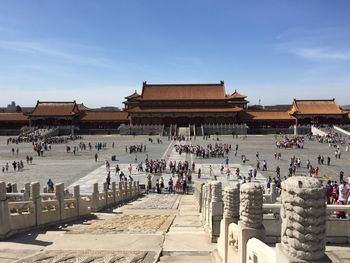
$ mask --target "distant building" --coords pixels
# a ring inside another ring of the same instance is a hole
[[[259,129],[269,128],[276,129],[287,129],[293,125],[332,124],[350,124],[350,111],[343,109],[336,104],[335,99],[307,100],[294,99],[291,105],[283,105],[267,106],[255,105],[248,107],[247,97],[241,94],[236,90],[231,94],[226,93],[224,81],[218,83],[210,84],[149,84],[143,81],[142,90],[139,94],[136,90],[129,96],[125,97],[124,108],[121,112],[118,107],[111,106],[92,109],[82,104],[78,104],[74,101],[62,102],[46,101],[38,101],[36,105],[32,110],[15,113],[19,106],[12,102],[7,109],[16,109],[10,113],[0,113],[0,129],[18,129],[24,126],[73,126],[83,130],[103,130],[116,129],[123,124],[130,124],[142,126],[153,125],[160,125],[166,127],[188,127],[192,125],[200,130],[202,125],[217,125],[217,127],[224,127],[228,124],[246,124],[248,128]]]
[[[199,125],[206,123],[234,123],[238,122],[238,113],[247,107],[247,103],[246,96],[240,94],[236,91],[231,94],[226,94],[224,83],[222,80],[220,83],[214,84],[151,84],[143,83],[141,95],[135,92],[126,98],[125,105],[125,111],[129,113],[132,124],[157,124],[187,126],[192,124]]]
[[[348,116],[347,112],[342,110],[336,103],[334,97],[333,99],[323,100],[300,100],[294,99],[291,109],[289,112],[290,115],[296,118],[298,124],[324,124],[322,123],[331,124],[342,124],[343,122],[348,120]]]

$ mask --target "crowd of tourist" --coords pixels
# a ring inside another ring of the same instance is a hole
[[[304,136],[292,136],[290,139],[288,136],[284,136],[284,138],[276,141],[276,147],[279,148],[303,148],[304,146]]]
[[[19,172],[23,171],[24,167],[24,164],[22,160],[18,160],[20,161],[13,161],[12,163],[12,167],[14,172]],[[8,162],[5,162],[7,163],[3,166],[2,167],[2,171],[3,173],[7,173],[10,172],[10,166]]]
[[[198,145],[178,144],[174,146],[176,151],[181,155],[183,153],[189,153],[193,154],[197,157],[208,158],[222,158],[226,155],[228,155],[232,148],[230,144],[215,143],[213,146],[213,144],[209,144],[205,147]]]
[[[132,154],[133,153],[141,153],[146,151],[146,145],[141,144],[139,145],[131,145],[127,146],[126,144],[125,148],[125,152]]]
[[[77,140],[82,139],[82,136],[77,135],[59,136],[52,136],[42,132],[41,130],[37,130],[34,132],[29,134],[23,135],[21,135],[17,137],[9,137],[7,140],[7,144],[31,143],[36,143],[43,142],[47,144],[64,144],[70,142],[68,141],[73,141]]]

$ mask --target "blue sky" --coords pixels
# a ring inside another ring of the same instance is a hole
[[[136,90],[141,91],[142,81],[153,83],[216,83],[224,79],[227,93],[232,92],[236,89],[247,96],[251,103],[274,104],[291,103],[294,98],[335,98],[339,104],[350,104],[350,1],[294,0],[218,1],[210,0],[141,0],[137,1],[129,0],[98,1],[86,0],[2,0],[0,11],[0,105],[4,106],[12,100],[23,106],[34,106],[37,100],[76,100],[92,107],[111,105],[121,107],[123,98]]]

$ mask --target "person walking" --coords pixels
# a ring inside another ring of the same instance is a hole
[[[173,193],[173,181],[171,177],[168,182],[168,190],[169,194]]]
[[[183,194],[187,194],[188,193],[187,188],[187,184],[186,180],[183,180],[182,182]]]
[[[152,192],[152,179],[150,174],[148,174],[147,179],[147,192],[148,194],[151,190]]]
[[[263,169],[261,170],[266,171],[267,171],[267,163],[265,159],[263,162]]]
[[[48,189],[49,193],[53,193],[54,191],[54,184],[52,180],[50,179],[52,178],[50,178],[47,183],[48,187]]]
[[[161,194],[161,190],[159,180],[158,178],[156,181],[156,189],[158,194]]]

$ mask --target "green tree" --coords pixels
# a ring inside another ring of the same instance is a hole
[[[16,112],[22,112],[22,110],[20,106],[18,104],[16,107]]]

